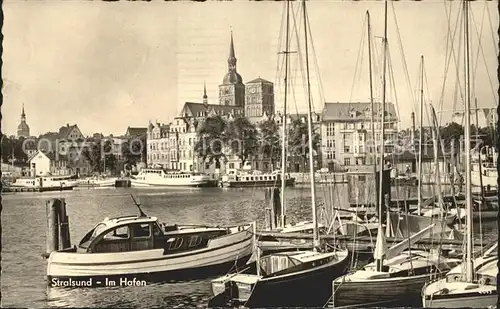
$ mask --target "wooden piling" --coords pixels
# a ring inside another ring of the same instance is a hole
[[[280,189],[278,188],[273,188],[272,193],[272,201],[273,205],[272,205],[274,212],[274,220],[273,220],[276,227],[280,226],[282,225],[281,218],[281,206]]]
[[[59,249],[59,232],[58,225],[59,227],[58,214],[58,204],[56,199],[51,199],[46,202],[47,226],[47,237],[46,244],[47,254],[48,254]]]
[[[70,238],[69,223],[69,219],[67,215],[65,199],[62,198],[57,200],[59,205],[59,249],[66,249],[70,247],[71,247]]]

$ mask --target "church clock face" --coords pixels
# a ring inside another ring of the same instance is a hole
[[[228,93],[229,95],[229,89],[226,88],[224,93],[227,95]]]
[[[251,88],[251,93],[255,94],[256,92],[256,88]]]

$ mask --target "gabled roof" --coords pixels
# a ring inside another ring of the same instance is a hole
[[[371,119],[371,103],[330,103],[326,102],[323,109],[322,116],[322,120],[344,120],[367,119]],[[397,114],[393,103],[387,102],[386,105],[386,111],[388,114],[388,116],[392,116],[393,118],[397,118]],[[374,117],[379,118],[377,113],[381,110],[382,104],[378,102],[373,104],[375,110]],[[356,117],[351,117],[352,112],[356,113]]]
[[[273,83],[267,80],[263,79],[259,77],[260,78],[257,78],[251,81],[246,83],[247,85],[249,84],[258,83],[262,83],[273,84]]]
[[[138,136],[147,134],[148,127],[128,127],[125,133],[125,136]]]
[[[48,152],[38,151],[32,155],[28,158],[28,161],[30,161],[40,154],[41,154],[47,158],[51,161],[66,161],[65,157],[64,156],[60,156],[56,157],[56,155],[52,152]]]
[[[241,112],[243,109],[243,107],[235,106],[230,106],[214,104],[207,104],[191,102],[186,102],[183,107],[179,116],[180,117],[203,117],[207,115],[212,111],[218,114],[225,115],[229,114],[235,111]]]
[[[75,125],[71,125],[71,127],[68,123],[67,125],[60,128],[59,131],[59,138],[67,138],[70,133],[76,128],[81,133],[76,124]]]

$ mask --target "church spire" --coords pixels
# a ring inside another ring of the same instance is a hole
[[[208,105],[208,99],[206,89],[206,83],[204,80],[204,88],[203,103],[204,105]]]
[[[236,62],[237,60],[235,56],[234,45],[233,38],[233,34],[231,30],[231,35],[230,46],[228,62],[229,71],[232,71],[236,72]]]
[[[24,120],[26,116],[24,108],[24,102],[22,105],[22,111],[21,118]]]

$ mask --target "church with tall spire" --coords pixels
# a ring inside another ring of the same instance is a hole
[[[30,129],[27,123],[26,122],[26,116],[24,107],[24,103],[22,107],[21,121],[17,129],[17,138],[22,137],[26,138],[30,136]]]
[[[228,64],[228,71],[225,75],[222,83],[219,87],[219,105],[231,106],[244,107],[245,101],[245,86],[243,83],[241,75],[237,71],[236,62],[237,64],[237,59],[235,56],[235,52],[232,32],[231,32],[229,53]]]

